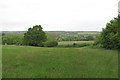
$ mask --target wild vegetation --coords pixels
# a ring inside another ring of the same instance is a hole
[[[118,54],[117,50],[109,50],[112,49],[120,49],[120,39],[118,27],[118,22],[119,18],[114,18],[114,20],[112,20],[108,23],[106,24],[106,28],[99,34],[99,32],[68,32],[70,31],[64,32],[66,31],[50,32],[46,31],[46,32],[43,31],[41,25],[36,25],[32,27],[34,28],[29,28],[28,31],[24,32],[3,32],[2,35],[2,39],[3,49],[2,47],[3,54],[2,59],[3,57],[3,78],[118,78]],[[8,33],[13,33],[11,34]],[[14,34],[17,33],[16,35]]]
[[[47,39],[51,41],[52,38],[52,42],[54,40],[58,42],[65,41],[93,41],[96,37],[97,36],[101,33],[99,32],[95,31],[97,32],[93,31],[45,31],[46,35],[47,35]],[[23,35],[27,32],[25,31],[3,31],[2,33],[3,39],[5,35],[7,35],[8,39],[10,37],[14,37],[14,35],[23,36],[25,36]],[[6,44],[10,45],[9,44],[9,43],[3,40],[4,42],[3,43],[4,45],[5,43],[6,42]],[[16,45],[18,44],[13,44]],[[9,36],[10,35],[12,36]]]
[[[118,55],[116,50],[109,50],[93,48],[89,47],[85,47],[79,48],[80,47],[72,48],[68,48],[50,47],[52,48],[46,47],[41,47],[23,46],[7,45],[3,45],[3,47],[2,52],[3,50],[2,62],[3,70],[2,68],[3,76],[1,77],[6,78],[118,78]]]
[[[8,44],[6,45],[22,45],[23,43],[23,39],[24,37],[20,35],[16,35],[6,34],[2,36],[2,44],[4,45]]]
[[[71,32],[69,32],[70,35],[69,36],[67,35],[65,36],[64,34],[64,37],[59,38],[59,35],[63,35],[64,31],[63,33],[61,32],[56,33],[58,32],[53,32],[49,31],[51,32],[46,32],[44,33],[42,30],[42,27],[40,25],[36,25],[36,26],[33,27],[34,29],[33,32],[31,27],[30,29],[29,27],[28,32],[3,32],[2,35],[3,36],[2,39],[3,42],[2,43],[3,45],[7,44],[8,45],[21,45],[36,46],[40,46],[44,47],[42,46],[49,47],[53,47],[58,45],[58,42],[65,41],[93,41],[95,39],[95,34],[96,36],[99,34],[96,32],[75,32],[74,33],[76,35],[70,34],[74,32]],[[77,47],[81,46],[79,44],[72,46],[73,45],[69,45],[65,46],[67,45],[64,46],[63,44],[63,47],[72,47],[79,46]],[[45,34],[43,36],[42,34],[41,36],[41,32],[43,33]],[[90,45],[85,43],[84,43],[83,45]],[[38,30],[37,30],[38,26],[40,29]],[[24,33],[24,35],[20,35],[22,34]],[[88,35],[88,33],[90,33],[90,35]],[[94,35],[91,35],[93,33],[94,33]],[[77,36],[79,37],[74,37],[75,36]],[[38,31],[41,30],[41,31],[42,32]],[[35,34],[39,33],[38,34],[38,35]],[[60,47],[62,47],[61,44]],[[36,27],[35,29],[34,27]]]
[[[115,18],[108,23],[106,24],[106,28],[104,29],[103,30],[100,35],[96,40],[95,45],[99,45],[97,46],[102,47],[108,49],[120,49],[120,37],[119,33],[120,35],[119,28],[120,26],[118,26],[118,19],[120,19],[119,17],[117,18]]]

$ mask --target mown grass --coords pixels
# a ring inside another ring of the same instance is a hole
[[[118,76],[118,58],[117,51],[113,50],[97,49],[93,49],[89,47],[75,48],[65,48],[53,47],[55,48],[39,47],[21,46],[13,46],[3,45],[2,54],[2,63],[3,68],[2,70],[3,74],[3,78],[117,78]]]

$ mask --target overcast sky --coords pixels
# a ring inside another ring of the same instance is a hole
[[[34,26],[35,25],[41,25],[45,31],[101,31],[102,29],[103,27],[104,29],[107,22],[108,22],[115,17],[117,17],[118,13],[118,1],[120,0],[1,0],[0,3],[0,31],[25,31],[30,27]]]

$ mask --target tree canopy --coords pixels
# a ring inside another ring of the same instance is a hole
[[[43,46],[45,41],[46,41],[47,37],[46,34],[42,29],[41,25],[36,25],[34,26],[32,27],[34,28],[29,28],[28,30],[24,35],[24,45],[35,46]]]
[[[118,26],[120,17],[116,17],[118,18],[115,18],[108,23],[106,24],[106,28],[102,30],[101,34],[100,35],[96,40],[95,44],[99,45],[101,47],[109,49],[120,49],[120,41],[119,28],[119,24]]]

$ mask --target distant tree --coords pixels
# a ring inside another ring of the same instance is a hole
[[[58,45],[58,42],[54,40],[52,41],[46,41],[45,44],[46,47],[54,47]]]
[[[73,43],[74,46],[78,44],[77,43]]]
[[[41,25],[36,25],[34,26],[32,27],[34,28],[29,28],[28,30],[24,35],[24,45],[35,46],[43,46],[45,41],[46,41],[47,37],[46,34],[42,29]]]
[[[5,34],[7,35],[2,36],[2,44],[5,45],[5,44],[12,45],[22,45],[23,43],[23,36],[17,35]]]
[[[89,35],[90,36],[86,36],[86,40],[89,41],[94,40],[94,37]]]

